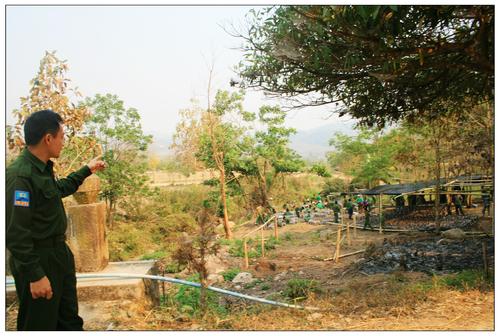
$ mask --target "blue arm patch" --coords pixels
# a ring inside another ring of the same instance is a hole
[[[28,191],[16,190],[15,189],[14,202],[14,206],[29,207],[30,199],[30,195]]]

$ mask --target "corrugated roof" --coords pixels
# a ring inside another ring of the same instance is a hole
[[[416,192],[422,189],[432,187],[436,185],[436,180],[429,181],[422,181],[413,183],[397,184],[392,184],[380,185],[368,190],[362,192],[363,195],[377,195],[381,194],[388,195],[399,195],[405,193],[409,193]],[[477,175],[472,176],[461,176],[449,179],[448,181],[454,181],[479,180],[486,179],[488,178],[483,176]],[[440,184],[444,185],[447,181],[445,178],[440,179]]]
[[[404,193],[414,192],[427,187],[433,182],[430,181],[428,182],[419,182],[413,183],[397,184],[393,184],[381,185],[373,188],[367,191],[363,192],[363,194],[368,195],[377,195],[381,194],[390,195],[398,195]]]

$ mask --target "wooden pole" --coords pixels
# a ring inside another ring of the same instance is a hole
[[[264,230],[262,227],[261,232],[261,257],[264,257],[265,255],[265,251],[264,234]]]
[[[354,233],[354,237],[357,238],[357,227],[356,214],[353,214],[353,219]]]
[[[482,244],[483,259],[484,273],[486,278],[488,278],[489,269],[488,264],[487,248],[486,241],[485,242],[483,239]]]
[[[245,237],[243,243],[244,251],[244,255],[245,269],[248,269],[249,265],[248,257],[247,240]]]
[[[351,246],[350,229],[350,224],[348,220],[347,219],[346,224],[347,234],[346,232],[347,238],[348,246]],[[344,211],[341,207],[341,226],[345,225],[344,224]]]
[[[274,233],[275,239],[278,239],[278,232],[277,227],[278,229],[277,217],[278,216],[274,215]]]
[[[335,262],[338,263],[340,254],[340,250],[341,238],[342,225],[338,225],[337,236],[336,247],[335,258]]]
[[[490,201],[490,210],[492,218],[492,228],[491,233],[494,237],[495,229],[495,223],[494,219],[495,213],[495,203]]]
[[[379,194],[379,232],[381,235],[383,231],[382,228],[382,216],[383,218],[382,211],[382,194]]]
[[[366,251],[366,249],[362,249],[364,250],[361,250],[349,253],[339,256],[339,258],[342,258],[358,254]],[[324,261],[330,261],[335,259],[335,257],[331,258],[326,258],[322,260]]]

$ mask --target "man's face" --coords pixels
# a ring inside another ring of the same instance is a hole
[[[60,125],[59,129],[55,136],[50,134],[49,135],[47,145],[48,143],[48,146],[49,154],[51,158],[58,158],[64,145],[64,130],[62,125]]]

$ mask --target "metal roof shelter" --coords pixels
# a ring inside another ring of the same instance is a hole
[[[493,185],[492,176],[472,175],[470,176],[461,176],[451,179],[447,184],[446,182],[445,186],[458,186],[462,187],[473,186],[491,186]]]
[[[360,192],[364,195],[391,195],[414,194],[422,194],[435,188],[436,184],[436,180],[432,180],[430,181],[424,181],[412,183],[398,184],[392,184],[380,185],[368,190]],[[448,189],[451,187],[478,187],[485,186],[492,187],[492,178],[488,176],[472,175],[474,176],[461,176],[450,179],[440,179],[440,183],[441,187]],[[463,191],[459,192],[463,194]]]
[[[369,190],[363,192],[362,194],[367,195],[378,195],[382,194],[387,195],[399,195],[404,193],[408,193],[415,192],[428,187],[434,184],[431,180],[426,182],[422,182],[399,184],[394,184],[380,185]]]

